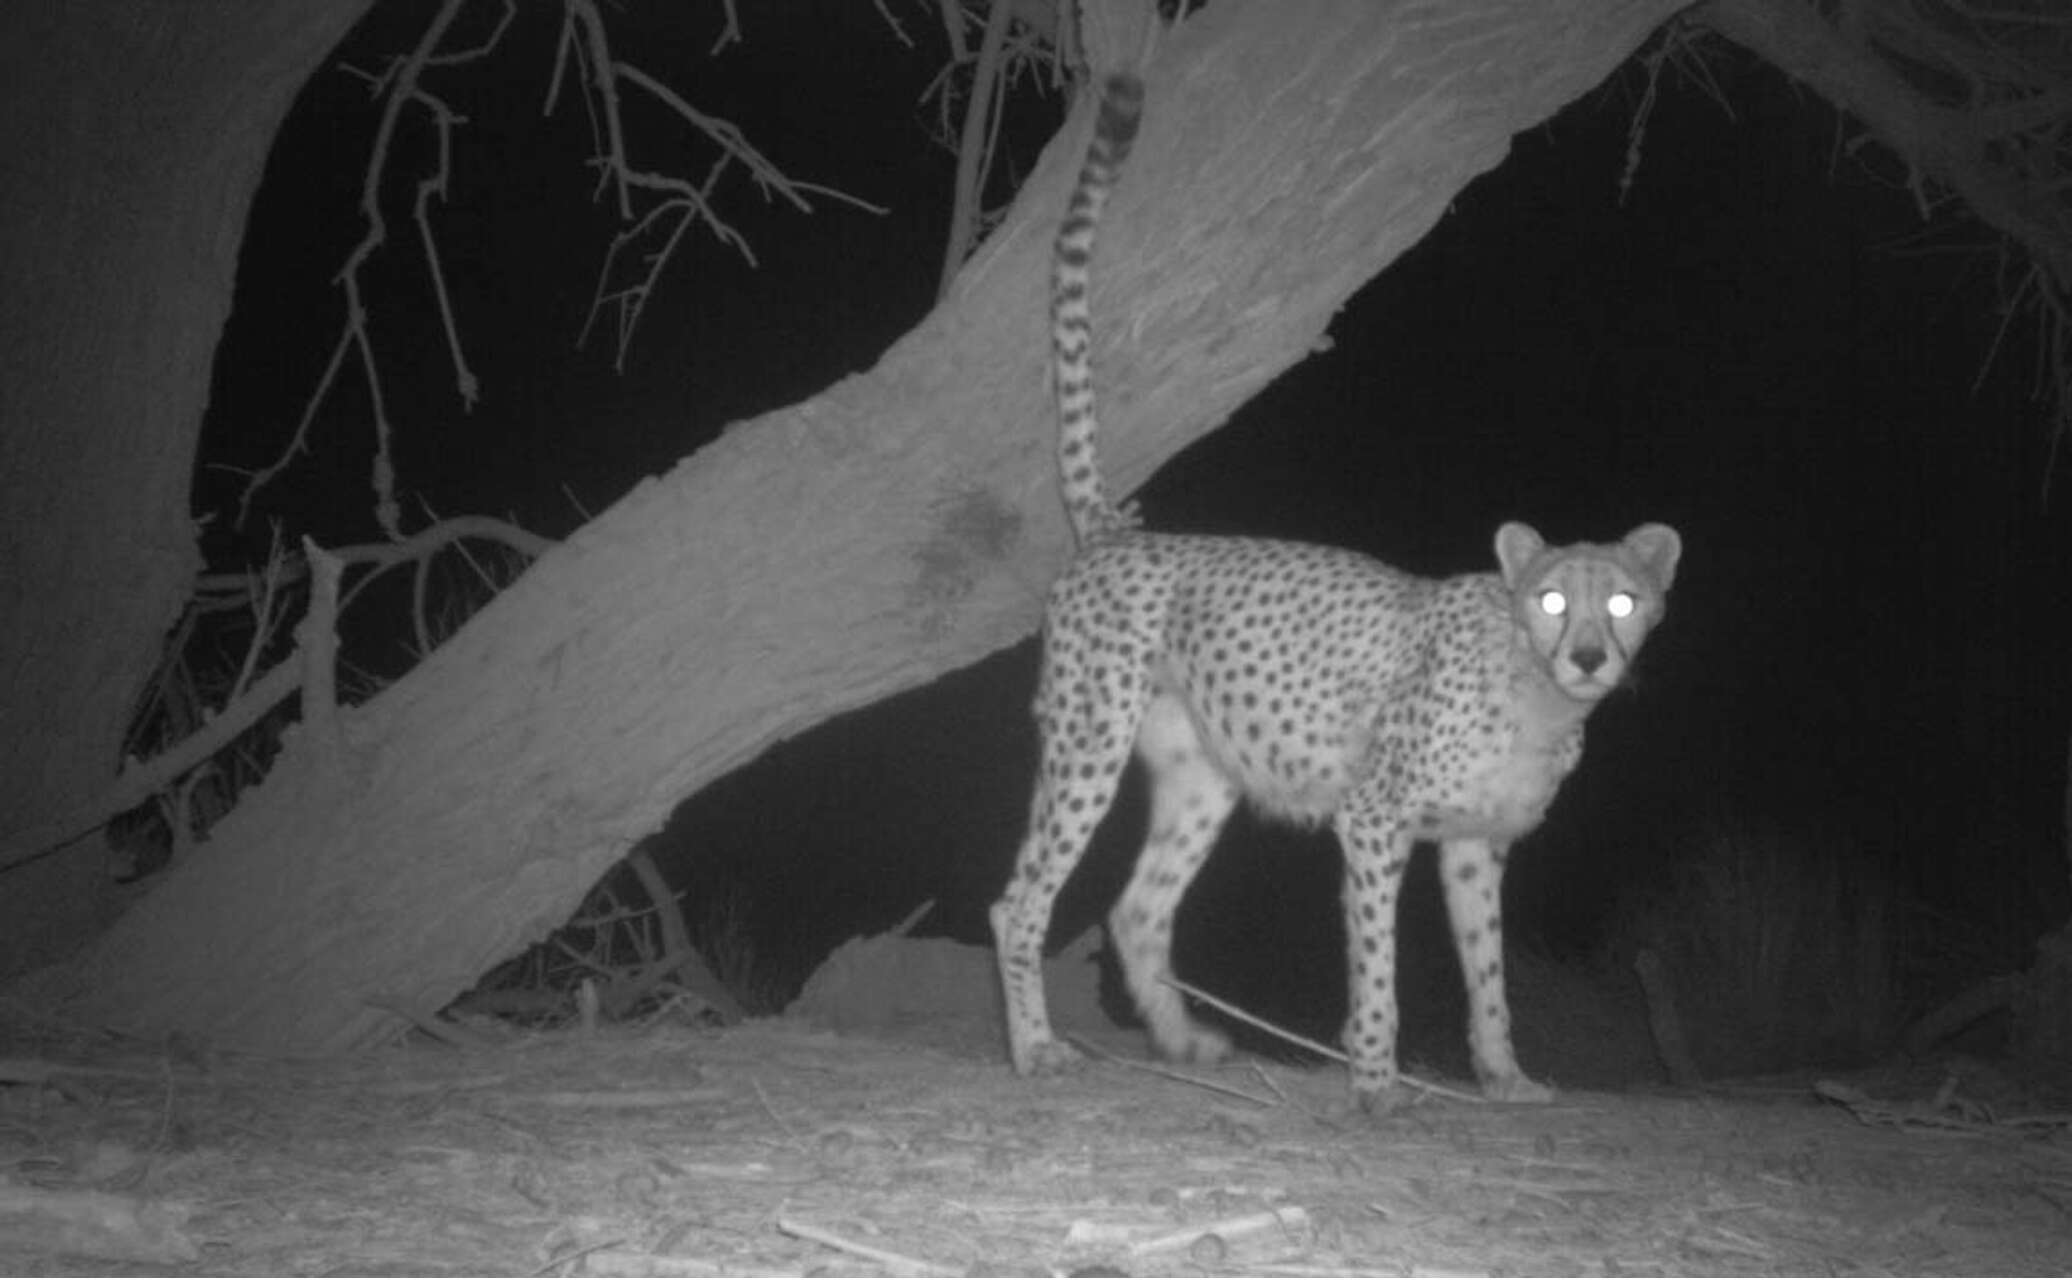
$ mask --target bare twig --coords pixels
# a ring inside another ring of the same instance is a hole
[[[558,102],[564,74],[573,64],[582,75],[596,101],[591,118],[599,181],[612,183],[616,191],[621,221],[634,218],[630,191],[623,179],[629,168],[616,79],[609,72],[612,62],[602,17],[589,0],[571,0],[564,10],[564,26],[542,114],[552,115]]]
[[[310,604],[296,631],[302,669],[302,723],[323,766],[335,767],[343,760],[344,746],[336,705],[336,664],[339,585],[343,569],[342,562],[326,553],[311,538],[303,537],[303,553],[313,572]]]
[[[166,815],[169,832],[171,859],[178,860],[193,848],[199,824],[195,811],[195,798],[199,787],[215,775],[216,770],[213,764],[206,763],[193,770],[175,789],[170,811]]]
[[[1861,1124],[1923,1131],[1976,1132],[2010,1128],[2027,1131],[2072,1130],[2072,1115],[2048,1112],[2001,1117],[1985,1106],[1956,1098],[1954,1080],[1944,1086],[1933,1103],[1893,1103],[1881,1101],[1856,1088],[1830,1080],[1819,1080],[1812,1086],[1817,1097],[1847,1109]]]
[[[761,1108],[788,1140],[796,1144],[801,1140],[800,1135],[777,1111],[766,1092],[759,1078],[751,1078],[751,1082]]]
[[[1311,1222],[1306,1210],[1299,1206],[1288,1206],[1204,1223],[1133,1243],[1126,1249],[1131,1256],[1140,1257],[1193,1249],[1203,1239],[1234,1240],[1261,1233],[1274,1233],[1286,1237],[1303,1238],[1309,1233]]]
[[[999,114],[1004,83],[999,64],[1013,8],[1012,0],[990,0],[987,20],[966,95],[966,109],[959,142],[952,213],[938,285],[938,300],[944,299],[977,238],[983,192],[991,164],[996,131],[988,125]]]
[[[279,527],[275,526],[270,540],[266,567],[256,583],[247,580],[253,626],[253,637],[247,648],[239,673],[233,682],[226,701],[236,700],[249,684],[265,651],[273,640],[280,617],[277,594],[286,583],[287,574]]]
[[[1187,1073],[1157,1062],[1138,1060],[1117,1055],[1084,1038],[1067,1034],[1067,1040],[1076,1048],[1091,1057],[1129,1069],[1197,1087],[1242,1101],[1263,1108],[1275,1108],[1281,1102],[1267,1099],[1213,1079]]]
[[[697,110],[677,92],[640,69],[613,56],[606,28],[593,0],[570,0],[546,110],[553,110],[567,69],[573,62],[586,88],[585,103],[591,114],[598,180],[617,190],[620,220],[628,224],[613,238],[600,271],[591,309],[576,342],[584,344],[602,319],[612,320],[616,339],[615,366],[623,367],[633,333],[658,280],[675,256],[688,230],[701,225],[753,267],[757,260],[745,237],[715,209],[713,198],[722,180],[738,165],[766,197],[774,194],[804,213],[813,211],[808,195],[824,195],[881,216],[885,210],[836,189],[792,180],[753,146],[735,124]],[[637,88],[712,142],[720,152],[699,182],[634,166],[622,121],[624,92]],[[644,211],[637,207],[642,192],[656,198]]]
[[[412,50],[379,75],[359,73],[385,101],[362,181],[359,208],[366,230],[335,278],[345,297],[346,317],[327,364],[305,405],[291,441],[276,460],[252,474],[240,499],[237,523],[241,528],[259,491],[280,475],[297,455],[307,450],[308,433],[318,407],[325,401],[349,358],[357,357],[369,391],[376,445],[370,478],[374,491],[376,523],[391,537],[401,539],[400,514],[394,495],[393,428],[370,334],[360,270],[387,241],[388,228],[379,197],[403,111],[414,103],[431,111],[440,139],[440,170],[419,191],[419,213],[432,192],[443,193],[449,156],[448,129],[459,118],[421,86],[424,71],[431,65],[448,65],[484,56],[511,20],[510,8],[484,44],[440,58],[435,55],[458,16],[465,0],[444,0]],[[457,335],[452,344],[463,399],[472,404],[477,393],[473,377],[459,353]],[[455,334],[435,247],[430,256],[434,285],[449,320],[449,334]],[[420,216],[420,224],[430,246],[430,229]]]
[[[1167,985],[1207,1004],[1242,1022],[1289,1043],[1342,1064],[1349,1064],[1348,1056],[1337,1049],[1279,1027],[1228,1002],[1169,975],[1162,978]]]
[[[873,0],[874,7],[893,35],[900,43],[910,49],[915,47],[915,43],[892,13],[885,0]],[[945,0],[946,3],[954,3],[954,0]]]
[[[708,56],[714,56],[722,52],[731,45],[743,41],[739,16],[735,0],[721,0],[725,18],[722,30],[708,51]]]
[[[457,389],[465,410],[472,410],[480,398],[480,381],[467,361],[445,276],[443,264],[430,216],[430,203],[435,197],[443,202],[447,195],[451,168],[453,126],[466,121],[440,100],[420,93],[419,97],[434,118],[437,158],[433,172],[419,180],[412,213],[418,232],[457,380]]]
[[[961,0],[938,0],[937,7],[943,24],[946,43],[950,50],[952,62],[960,62],[970,55],[964,36],[964,20]],[[1071,4],[1065,4],[1063,8],[1071,8]]]
[[[938,899],[931,897],[910,911],[888,934],[896,936],[907,936],[916,925],[936,907]]]
[[[781,1216],[775,1222],[779,1231],[802,1240],[821,1244],[834,1250],[865,1259],[884,1266],[896,1275],[923,1275],[929,1278],[963,1278],[964,1268],[941,1265],[854,1241],[815,1226]]]
[[[198,732],[150,760],[125,769],[110,788],[81,806],[28,829],[12,832],[0,843],[0,870],[55,850],[92,831],[111,817],[141,803],[234,740],[300,684],[300,670],[292,663],[283,663],[260,678],[242,700],[227,707]]]
[[[1168,975],[1162,978],[1166,984],[1225,1013],[1231,1017],[1271,1035],[1342,1064],[1349,1064],[1349,1057],[1341,1051],[1279,1027],[1228,1002]],[[1487,1098],[1441,1084],[1433,1083],[1404,1073],[1399,1076],[1404,1084],[1421,1092],[1463,1102],[1482,1103]]]

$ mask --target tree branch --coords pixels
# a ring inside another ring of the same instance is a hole
[[[945,296],[977,237],[983,190],[991,162],[993,133],[987,123],[998,113],[1001,97],[1000,59],[1012,11],[1012,0],[991,0],[987,20],[967,92],[965,116],[960,137],[952,213],[938,285],[938,301]]]
[[[367,229],[336,278],[346,297],[346,320],[325,371],[311,394],[290,444],[274,462],[253,474],[239,502],[238,526],[242,526],[257,492],[283,472],[296,454],[306,450],[308,429],[349,354],[357,350],[367,380],[373,412],[376,450],[371,473],[377,524],[394,539],[401,539],[400,511],[394,496],[393,434],[378,364],[371,342],[359,270],[388,240],[387,222],[380,208],[380,190],[403,109],[415,101],[431,109],[439,126],[441,171],[433,180],[443,192],[449,151],[446,130],[456,117],[440,101],[421,90],[421,77],[457,18],[465,0],[444,0],[412,51],[379,76],[365,76],[376,91],[386,96],[373,148],[363,175],[359,208]],[[442,64],[479,57],[488,51],[509,23],[509,10],[484,45],[446,58]],[[460,358],[457,343],[454,350],[463,399],[472,404],[475,392],[473,375]],[[444,282],[437,274],[437,252],[431,255],[435,287],[447,311]]]
[[[1993,158],[1986,144],[2007,138],[1983,132],[1982,121],[2032,121],[2036,113],[2059,132],[2066,128],[2065,85],[1995,86],[1988,93],[1980,66],[1968,65],[1946,38],[1937,40],[1943,55],[1939,73],[1966,78],[1975,97],[1996,103],[1985,113],[1940,107],[1877,50],[1901,44],[1897,14],[1885,6],[1859,13],[1866,35],[1861,40],[1829,22],[1802,0],[1710,0],[1692,11],[1690,18],[1753,52],[1863,122],[1882,143],[1930,179],[1959,194],[1979,219],[2017,242],[2046,271],[2057,289],[2072,288],[2072,213],[2048,183],[2029,180]],[[1905,29],[1919,35],[1924,29],[1916,22]],[[2015,101],[2023,104],[2021,115],[2011,115]],[[1974,63],[1986,57],[1983,49],[1971,55]],[[2046,108],[2053,102],[2061,105],[2054,117]]]
[[[2025,310],[2036,320],[2040,397],[2052,400],[2059,434],[2072,433],[2072,326],[2066,322],[2072,283],[2072,48],[2055,35],[2066,65],[2050,68],[2035,53],[2053,19],[2015,7],[1989,12],[1960,0],[1934,5],[1841,0],[1834,23],[1804,0],[1710,0],[1690,12],[1690,19],[1747,48],[1854,117],[1913,170],[1925,217],[1930,207],[1925,189],[1937,186],[1959,197],[1974,217],[2012,242],[2027,259],[2028,268],[2002,272],[2002,305],[2010,317]]]
[[[701,223],[753,267],[757,261],[746,239],[715,210],[712,197],[722,178],[738,162],[766,195],[773,193],[804,213],[813,211],[808,194],[823,194],[881,216],[886,210],[836,189],[792,180],[751,144],[735,124],[699,111],[673,89],[611,53],[603,21],[592,0],[569,0],[568,17],[548,106],[551,111],[568,59],[578,59],[589,89],[602,144],[594,160],[602,182],[610,182],[618,189],[621,220],[632,223],[614,237],[600,271],[590,313],[576,342],[581,347],[600,318],[613,317],[617,339],[615,367],[623,367],[632,335],[660,276],[674,258],[688,230]],[[701,182],[633,167],[621,118],[623,90],[629,87],[641,90],[718,146],[719,154]],[[629,258],[638,259],[629,283],[615,284],[616,267]],[[635,211],[635,193],[644,191],[662,197],[643,213]],[[648,247],[659,236],[660,247]]]
[[[255,636],[247,654],[247,673],[241,674],[219,712],[199,711],[200,728],[150,758],[127,765],[111,785],[90,800],[33,828],[0,833],[0,870],[52,852],[152,797],[235,741],[287,697],[304,687],[312,667],[308,614],[298,632],[298,650],[246,687],[250,665],[270,639],[274,600],[283,588],[311,571],[306,555],[300,565],[278,564],[258,586],[242,575],[224,574],[201,579],[201,593],[227,597],[243,594],[238,606],[256,606]],[[371,581],[391,567],[428,561],[442,549],[470,538],[497,541],[536,558],[554,545],[553,541],[493,518],[474,516],[445,520],[405,540],[341,547],[322,553],[340,569],[359,565],[373,569],[332,605],[321,629],[332,636],[321,655],[327,686],[335,669],[335,620]],[[320,583],[313,587],[313,612],[324,594]],[[324,693],[335,704],[335,690]]]

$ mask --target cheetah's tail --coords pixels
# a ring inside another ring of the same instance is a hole
[[[1135,509],[1119,507],[1107,494],[1098,459],[1098,422],[1095,401],[1090,303],[1091,261],[1101,215],[1138,131],[1145,93],[1141,79],[1130,73],[1116,73],[1104,80],[1098,119],[1086,157],[1055,241],[1052,288],[1053,356],[1058,413],[1061,496],[1080,546],[1136,527]]]

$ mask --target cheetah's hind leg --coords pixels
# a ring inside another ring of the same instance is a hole
[[[1110,928],[1128,987],[1161,1055],[1185,1063],[1213,1063],[1229,1056],[1228,1036],[1193,1019],[1180,994],[1167,982],[1175,912],[1187,888],[1205,860],[1220,829],[1237,802],[1238,790],[1205,752],[1184,706],[1169,693],[1153,697],[1139,726],[1135,749],[1145,764],[1151,788],[1150,831],[1127,888],[1110,915]]]
[[[1054,1036],[1048,1017],[1042,953],[1056,887],[1024,876],[1019,868],[1006,893],[991,908],[990,915],[1003,994],[1006,1027],[1011,1061],[1016,1074],[1026,1077],[1062,1073],[1084,1063],[1081,1052]],[[1039,852],[1033,834],[1017,863],[1025,866]]]
[[[1049,1021],[1044,984],[1043,952],[1056,896],[1083,855],[1095,828],[1112,802],[1130,750],[1136,710],[1129,697],[1111,687],[1104,696],[1076,700],[1076,690],[1104,681],[1086,668],[1075,645],[1061,638],[1047,646],[1045,677],[1038,698],[1042,761],[1032,801],[1029,828],[1005,891],[991,911],[1011,1059],[1017,1073],[1026,1076],[1058,1072],[1080,1063],[1082,1054],[1055,1037]]]

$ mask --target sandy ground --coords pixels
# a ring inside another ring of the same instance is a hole
[[[11,1276],[180,1272],[213,1275],[974,1275],[1231,1273],[1316,1278],[1332,1275],[2064,1275],[2072,1271],[2072,1128],[2062,1118],[1932,1104],[1896,1076],[1776,1084],[1699,1096],[1565,1093],[1550,1107],[1502,1107],[1434,1097],[1379,1121],[1348,1109],[1342,1073],[1244,1062],[1184,1078],[1109,1062],[1062,1079],[1019,1080],[1003,1065],[993,1024],[962,1017],[850,1036],[783,1019],[718,1030],[665,1026],[532,1036],[468,1050],[422,1041],[347,1060],[188,1059],[125,1048],[13,1051],[0,1070],[0,1272]]]

